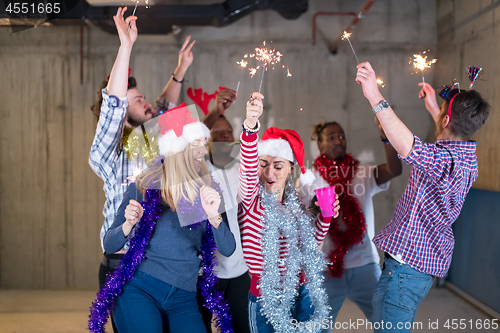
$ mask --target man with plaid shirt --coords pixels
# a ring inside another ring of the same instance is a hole
[[[443,277],[449,269],[454,246],[452,226],[459,214],[467,194],[478,174],[475,142],[470,141],[470,137],[483,125],[489,114],[490,108],[477,91],[453,90],[440,108],[437,103],[435,91],[429,84],[421,83],[422,88],[419,97],[423,99],[436,124],[436,136],[437,140],[435,144],[424,143],[409,130],[396,115],[379,92],[374,71],[369,62],[358,64],[357,82],[362,85],[364,95],[369,101],[389,140],[403,161],[411,166],[411,172],[406,189],[399,201],[392,222],[372,239],[376,246],[385,251],[385,259],[383,271],[374,293],[373,299],[374,321],[372,325],[376,332],[410,332],[418,306],[429,290],[433,281],[433,276]]]
[[[178,65],[157,101],[155,111],[152,110],[152,106],[136,87],[136,80],[132,77],[127,77],[130,73],[129,63],[131,50],[137,36],[137,31],[134,21],[129,29],[118,29],[121,45],[110,76],[104,83],[105,88],[98,92],[99,101],[91,108],[98,120],[95,136],[92,145],[89,158],[89,163],[94,172],[104,181],[104,189],[106,197],[103,213],[105,220],[100,232],[101,242],[114,220],[130,178],[133,174],[135,167],[123,150],[124,137],[128,136],[132,129],[141,125],[152,118],[155,113],[175,107],[180,94],[183,77],[193,60],[193,55],[191,49],[195,41],[189,42],[191,36],[187,37],[179,53],[179,60]],[[123,249],[116,253],[112,254],[105,253],[99,268],[99,286],[102,287],[105,282],[106,275],[117,267],[127,249],[127,244]],[[131,15],[127,20],[127,25],[137,18]],[[117,331],[112,317],[113,331]],[[123,30],[128,30],[127,34]]]

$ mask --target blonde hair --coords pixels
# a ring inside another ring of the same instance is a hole
[[[147,188],[160,188],[163,201],[174,211],[177,204],[182,197],[193,204],[199,195],[199,190],[203,185],[212,186],[212,181],[207,166],[203,159],[201,166],[200,175],[196,171],[193,164],[192,148],[191,143],[184,150],[178,153],[170,153],[166,156],[162,165],[150,171],[148,171],[140,175],[137,180],[137,186],[143,194]]]

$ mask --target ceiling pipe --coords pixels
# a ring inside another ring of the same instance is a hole
[[[344,30],[351,33],[357,23],[364,17],[366,13],[370,8],[376,1],[377,0],[368,0],[357,15],[354,18],[348,26]],[[336,54],[341,41],[341,34],[339,34],[339,36],[337,40],[329,47],[329,49],[332,54]]]
[[[312,44],[315,45],[316,41],[316,20],[318,16],[355,16],[358,14],[354,12],[325,12],[321,11],[315,13],[312,18]]]

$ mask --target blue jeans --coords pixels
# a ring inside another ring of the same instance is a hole
[[[373,325],[375,333],[395,332],[402,333],[411,331],[418,306],[427,294],[433,283],[433,276],[416,271],[406,264],[402,264],[391,258],[384,260],[384,267],[380,278],[373,295]]]
[[[273,326],[267,322],[267,318],[262,315],[260,311],[262,305],[257,301],[257,297],[249,293],[249,302],[248,307],[250,330],[251,333],[270,333],[274,332]],[[299,322],[306,321],[310,319],[314,312],[314,307],[309,296],[309,292],[306,286],[301,286],[298,292],[299,294],[295,301],[295,305],[291,312],[292,312],[292,319],[296,319]],[[290,323],[291,327],[295,327]]]
[[[331,278],[325,277],[325,281],[324,286],[328,295],[328,302],[332,309],[330,313],[330,324],[328,329],[323,332],[331,332],[332,323],[334,323],[345,299],[348,298],[356,304],[361,309],[368,320],[372,322],[373,310],[372,305],[373,293],[381,274],[379,263],[371,263],[358,267],[345,269],[341,278]]]
[[[177,288],[159,280],[150,275],[137,270],[133,278],[124,286],[122,294],[117,298],[116,307],[114,311],[114,317],[117,328],[120,333],[160,333],[164,332],[179,333],[206,332],[198,307],[196,299],[196,292],[192,292]]]

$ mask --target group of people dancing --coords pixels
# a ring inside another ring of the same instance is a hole
[[[316,124],[312,134],[320,152],[311,171],[304,168],[304,143],[295,130],[274,128],[262,129],[259,119],[265,111],[264,95],[254,92],[246,104],[246,117],[237,146],[231,124],[224,115],[239,94],[229,88],[218,93],[213,109],[199,122],[185,104],[177,105],[185,73],[193,61],[192,42],[188,36],[179,53],[179,63],[154,107],[145,98],[130,75],[129,64],[132,47],[138,36],[135,16],[123,17],[127,7],[118,9],[114,19],[121,45],[110,75],[98,93],[98,102],[91,108],[98,120],[89,160],[92,169],[103,179],[106,199],[101,237],[104,254],[99,271],[100,290],[89,319],[89,330],[102,332],[109,312],[114,332],[330,332],[344,300],[348,297],[360,308],[376,332],[409,332],[419,304],[430,289],[434,277],[444,277],[450,265],[454,242],[451,226],[459,214],[467,193],[477,177],[476,143],[469,139],[484,123],[489,113],[489,106],[476,91],[454,90],[440,107],[437,102],[435,89],[424,83],[419,94],[436,123],[436,143],[424,143],[402,123],[378,89],[375,72],[368,62],[359,64],[356,78],[372,108],[387,162],[380,165],[364,165],[347,152],[346,135],[341,125],[334,121]],[[156,116],[160,128],[158,158],[140,175],[133,174],[134,165],[124,148],[128,134]],[[372,196],[389,188],[390,180],[402,174],[402,161],[412,166],[408,184],[397,205],[392,221],[376,235]],[[294,185],[292,176],[297,167],[302,174]],[[377,247],[385,252],[382,271]],[[239,146],[239,159],[230,154]],[[133,175],[134,181],[123,185]]]

